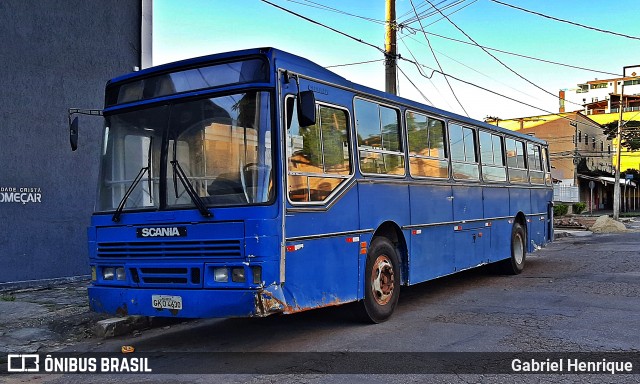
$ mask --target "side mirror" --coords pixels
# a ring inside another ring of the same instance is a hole
[[[72,151],[76,151],[78,146],[78,117],[75,117],[71,123],[69,127],[70,143]]]
[[[298,116],[298,122],[301,127],[310,126],[315,124],[316,120],[316,112],[315,97],[313,91],[303,91],[298,94],[297,112]]]

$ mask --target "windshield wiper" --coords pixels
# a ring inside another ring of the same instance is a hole
[[[112,221],[119,222],[121,214],[123,210],[127,200],[144,175],[151,168],[147,167],[142,167],[134,180],[125,193],[112,217]]]
[[[203,217],[211,217],[214,215],[207,209],[206,205],[199,195],[198,195],[178,161],[174,158],[175,159],[170,162],[173,167],[174,186],[176,196],[178,196],[176,175],[180,180],[192,201]]]
[[[123,210],[127,200],[132,192],[140,181],[146,172],[150,173],[149,174],[148,179],[149,201],[153,201],[152,190],[153,187],[152,182],[151,172],[152,148],[153,139],[154,138],[150,137],[147,158],[147,166],[141,168],[138,174],[130,186],[125,193],[116,210],[112,218],[112,221],[119,222],[121,214]]]

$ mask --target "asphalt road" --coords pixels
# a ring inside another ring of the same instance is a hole
[[[198,320],[145,331],[137,335],[101,341],[91,340],[68,347],[67,352],[116,352],[124,345],[133,345],[138,353],[150,352],[150,363],[156,371],[181,372],[168,375],[49,375],[8,377],[16,382],[80,383],[197,382],[272,383],[404,382],[499,383],[640,382],[640,375],[493,374],[491,370],[481,374],[460,374],[426,375],[409,372],[402,374],[369,374],[364,360],[376,354],[362,355],[353,352],[386,352],[384,367],[407,365],[405,359],[416,357],[411,352],[558,352],[560,356],[573,352],[630,351],[640,366],[640,334],[640,232],[564,238],[528,256],[525,271],[517,276],[492,275],[486,268],[466,272],[402,289],[398,308],[390,320],[382,324],[368,325],[356,322],[348,305],[285,316],[251,319]],[[329,352],[317,355],[291,354],[284,374],[225,374],[213,376],[201,374],[210,365],[203,356],[211,352]],[[347,375],[322,373],[336,371],[337,364],[339,373],[358,373]],[[379,372],[381,366],[373,366],[370,372]],[[480,357],[501,355],[480,353]],[[470,361],[471,371],[475,372],[474,361]]]

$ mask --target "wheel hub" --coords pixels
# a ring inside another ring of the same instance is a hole
[[[385,255],[380,255],[376,260],[373,265],[371,286],[374,299],[380,305],[385,305],[391,300],[394,288],[394,271],[390,259]]]

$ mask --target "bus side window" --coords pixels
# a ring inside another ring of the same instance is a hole
[[[551,174],[549,160],[548,149],[549,148],[545,147],[542,150],[543,164],[545,175],[545,182],[548,186],[552,185],[552,178]]]
[[[502,143],[502,139],[500,136],[488,133],[489,132],[479,131],[480,143],[480,149],[482,169],[483,179],[490,182],[502,182],[506,181],[506,169],[504,161],[504,153]]]
[[[476,143],[475,135],[473,129],[450,123],[448,126],[449,130],[449,136],[452,164],[452,170],[454,179],[461,180],[479,180],[479,174],[477,157],[475,149]]]
[[[445,143],[445,126],[443,121],[433,119],[421,114],[410,111],[406,111],[406,115],[409,155],[409,160],[410,174],[415,177],[449,178],[448,156]]]
[[[542,167],[540,151],[540,147],[531,143],[527,143],[527,150],[529,169],[530,179],[531,183],[536,184],[544,184],[545,182],[544,172]]]
[[[361,173],[372,174],[404,175],[404,155],[402,146],[399,114],[397,110],[368,101],[356,98],[355,105],[356,124],[360,165]]]
[[[527,171],[525,161],[525,149],[524,142],[513,140],[515,139],[507,139],[505,140],[507,155],[507,163],[509,170],[509,181],[517,183],[527,183],[528,181]]]
[[[288,131],[287,140],[288,175],[288,194],[291,202],[321,202],[325,200],[342,184],[352,175],[348,134],[348,115],[344,110],[322,105],[317,106],[318,110],[316,124],[304,127],[298,125],[297,113],[294,98],[289,96],[286,103],[286,114]]]

